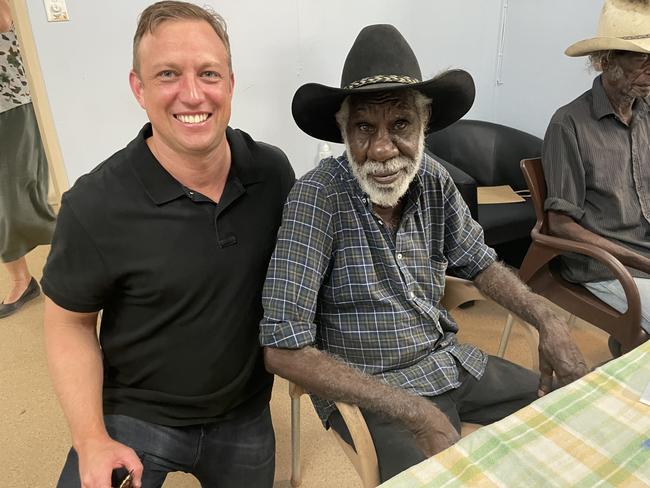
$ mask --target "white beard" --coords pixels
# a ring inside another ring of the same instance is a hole
[[[346,137],[345,139],[346,151],[352,172],[361,188],[369,197],[372,203],[382,207],[395,207],[407,191],[413,179],[419,170],[424,149],[424,131],[422,131],[419,138],[417,151],[414,160],[401,155],[384,162],[366,160],[361,166],[353,157]],[[371,175],[382,172],[394,173],[400,171],[399,179],[389,184],[381,184],[374,180]]]

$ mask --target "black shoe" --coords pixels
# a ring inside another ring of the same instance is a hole
[[[0,303],[0,318],[8,317],[16,312],[28,302],[36,298],[40,295],[40,288],[37,281],[32,277],[30,282],[27,288],[19,298],[15,302],[8,304]]]

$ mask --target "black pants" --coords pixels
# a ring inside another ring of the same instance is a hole
[[[462,421],[485,425],[501,419],[511,414],[535,400],[537,396],[539,376],[532,371],[495,356],[489,356],[485,372],[480,382],[460,368],[461,384],[458,388],[430,398],[447,417],[459,433]],[[381,481],[384,481],[427,458],[417,446],[413,434],[401,423],[362,409],[362,413],[368,426],[377,454]],[[330,426],[352,446],[351,437],[339,412],[335,411],[328,419]]]

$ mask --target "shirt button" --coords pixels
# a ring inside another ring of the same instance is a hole
[[[409,292],[409,296],[411,299],[415,299],[416,297],[414,290]]]
[[[378,224],[381,226],[385,225],[384,224],[384,223],[381,219],[377,219]]]
[[[398,253],[396,257],[397,257],[398,260],[402,260],[403,259],[403,255],[400,253]]]
[[[367,199],[365,198],[363,198],[362,201],[364,205],[367,204]]]
[[[189,195],[192,196],[194,195],[194,192],[193,191],[189,191]]]

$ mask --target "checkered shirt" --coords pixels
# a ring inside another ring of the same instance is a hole
[[[372,212],[372,204],[352,174],[345,156],[324,160],[295,184],[284,207],[283,220],[263,291],[264,317],[260,325],[260,341],[263,346],[293,349],[311,345],[337,356],[364,373],[377,376],[389,384],[423,396],[434,396],[459,386],[458,363],[477,379],[482,376],[487,360],[486,354],[472,346],[459,344],[456,338],[457,326],[440,304],[447,272],[470,280],[496,260],[496,253],[484,243],[482,229],[471,217],[468,209],[446,170],[425,153],[420,169],[408,191],[400,225],[395,234]],[[336,408],[332,402],[312,396],[317,411],[323,423]]]

